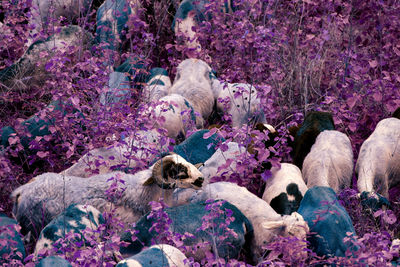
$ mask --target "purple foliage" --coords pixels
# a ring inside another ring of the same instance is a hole
[[[355,160],[362,143],[374,129],[378,121],[389,116],[400,104],[400,2],[392,0],[387,1],[359,0],[350,1],[334,0],[325,1],[245,0],[234,1],[235,11],[224,13],[223,0],[210,0],[205,6],[206,19],[194,27],[201,51],[185,48],[185,36],[175,36],[170,27],[179,0],[151,1],[146,0],[128,20],[125,40],[120,45],[121,53],[102,49],[102,44],[92,46],[76,45],[41,53],[42,60],[36,67],[41,73],[19,74],[11,81],[0,80],[0,127],[12,126],[18,135],[9,139],[11,145],[0,152],[0,209],[10,215],[12,206],[9,196],[13,189],[44,172],[59,172],[70,166],[84,154],[94,148],[124,144],[123,137],[154,128],[158,119],[154,111],[155,104],[142,103],[141,93],[142,81],[136,82],[130,73],[130,99],[117,105],[104,105],[100,103],[100,95],[107,90],[108,77],[115,67],[127,59],[133,64],[140,59],[147,68],[140,70],[144,74],[152,67],[164,67],[173,76],[180,61],[192,55],[204,60],[215,70],[219,79],[229,82],[246,82],[256,87],[268,122],[275,127],[279,134],[275,144],[266,148],[264,142],[269,136],[248,125],[238,129],[229,126],[230,116],[223,115],[220,122],[223,126],[216,131],[228,141],[237,141],[244,152],[235,160],[236,166],[232,173],[226,173],[233,161],[228,161],[213,180],[236,182],[261,197],[265,181],[270,175],[261,163],[269,163],[275,167],[282,161],[290,161],[290,136],[287,129],[300,122],[304,113],[310,110],[328,110],[332,112],[337,129],[348,134],[352,142]],[[391,240],[399,237],[400,204],[396,188],[391,190],[391,210],[380,210],[373,214],[363,209],[354,189],[342,190],[339,199],[352,218],[358,237],[352,241],[360,248],[348,258],[320,259],[309,250],[307,258],[291,252],[300,250],[301,241],[290,238],[280,238],[266,246],[265,260],[262,264],[302,266],[321,263],[335,263],[343,265],[365,265],[384,266],[394,258],[389,249]],[[0,3],[0,71],[12,65],[26,52],[28,42],[49,37],[69,22],[60,18],[50,20],[46,31],[31,37],[32,26],[28,24],[32,0],[7,0]],[[78,266],[103,263],[106,267],[117,261],[111,251],[117,251],[121,244],[118,234],[125,227],[110,210],[105,216],[107,223],[101,229],[101,233],[85,233],[85,238],[94,246],[82,248],[82,244],[73,243],[73,236],[68,235],[59,243],[66,259]],[[49,118],[54,122],[49,128],[50,134],[31,140],[29,152],[22,147],[20,137],[29,133],[20,123],[35,114],[42,118]],[[182,238],[191,238],[168,232],[169,219],[163,211],[163,202],[152,204],[152,215],[156,220],[154,227],[162,241],[183,249]],[[161,147],[168,146],[171,140],[165,137],[157,148],[147,150],[141,157],[136,157],[137,147],[132,147],[124,162],[114,168],[123,168],[133,161],[137,163],[130,173],[146,168],[149,163],[147,155],[160,155]],[[76,22],[91,34],[95,33],[95,9]],[[224,262],[209,254],[202,264],[233,266],[246,266],[241,262]],[[111,198],[119,197],[124,182],[116,176],[108,192]],[[60,100],[65,113],[45,108],[52,100]],[[210,215],[205,220],[204,225],[212,224],[212,218],[219,215],[218,206],[212,206]],[[26,260],[27,266],[33,266],[36,261],[31,254]],[[106,164],[105,160],[97,160],[96,165]],[[223,151],[228,146],[224,143],[219,146]],[[26,247],[32,253],[32,242]],[[201,266],[192,261],[191,266]]]

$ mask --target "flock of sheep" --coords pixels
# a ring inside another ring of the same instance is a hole
[[[279,236],[285,237],[294,236],[301,242],[304,249],[293,253],[306,256],[306,238],[310,241],[311,248],[320,256],[345,256],[346,250],[356,249],[342,239],[350,233],[356,234],[351,220],[345,209],[338,202],[336,194],[343,189],[350,188],[354,165],[353,151],[349,138],[343,133],[336,130],[330,113],[317,111],[309,112],[294,134],[293,163],[281,163],[280,168],[271,167],[272,176],[267,180],[262,199],[245,188],[230,182],[210,182],[226,163],[232,161],[230,168],[234,172],[236,158],[243,153],[251,153],[234,141],[227,143],[227,149],[209,148],[223,138],[204,138],[209,131],[203,128],[214,110],[231,115],[232,127],[261,123],[270,134],[277,134],[272,126],[268,125],[255,87],[249,84],[237,83],[230,84],[217,79],[209,65],[200,59],[189,58],[181,62],[177,68],[175,79],[172,83],[165,69],[158,68],[152,69],[143,90],[144,101],[157,104],[154,111],[163,120],[158,120],[153,130],[134,133],[141,137],[127,136],[119,146],[98,148],[88,152],[72,166],[60,173],[45,173],[34,178],[14,191],[11,196],[14,202],[13,213],[17,221],[1,216],[1,224],[20,224],[23,234],[30,234],[37,238],[35,256],[52,248],[63,232],[79,233],[88,228],[95,230],[104,222],[103,212],[114,210],[116,216],[127,225],[136,223],[139,241],[133,242],[131,238],[125,238],[131,245],[120,250],[125,258],[116,266],[188,266],[187,256],[200,262],[208,251],[217,252],[219,256],[227,260],[238,256],[243,251],[249,262],[256,264],[262,261],[265,251],[264,247]],[[397,111],[393,117],[384,119],[378,123],[374,131],[361,147],[355,168],[358,179],[357,186],[362,197],[376,203],[370,208],[377,209],[387,202],[389,189],[400,183],[400,118]],[[173,231],[189,232],[194,235],[194,243],[208,238],[205,232],[197,232],[199,217],[208,214],[204,207],[208,199],[227,201],[221,209],[232,210],[235,221],[226,226],[237,234],[230,239],[231,246],[214,247],[210,244],[202,249],[183,252],[167,244],[150,245],[154,233],[149,232],[147,215],[151,210],[149,202],[161,199],[168,205],[168,212],[173,222],[170,227]],[[136,161],[125,161],[132,147],[155,146],[163,136],[156,128],[164,128],[168,137],[175,139],[186,139],[171,152],[153,156],[149,161],[154,162],[145,170],[130,174],[112,169],[123,161],[126,167],[133,168]],[[78,39],[76,34],[86,36],[79,27],[69,26],[45,42],[35,42],[21,60],[3,74],[12,75],[16,68],[28,69],[35,65],[39,51],[56,47],[63,43],[72,43],[88,39]],[[114,1],[106,0],[98,11],[98,25],[108,25],[113,31],[104,32],[98,27],[97,38],[113,47],[114,40],[120,38],[123,16],[116,17],[113,10],[119,10],[127,17],[133,10],[124,11],[119,5],[123,0]],[[193,38],[187,45],[199,49],[190,26],[196,23],[195,19],[186,12],[187,17],[178,17],[184,22],[175,21],[175,29]],[[129,97],[129,90],[124,91],[121,84],[116,84],[108,94],[102,98],[105,103],[117,103]],[[124,190],[116,197],[111,197],[108,190],[113,180],[124,181]],[[46,257],[38,266],[69,266],[59,257]],[[183,0],[179,12],[184,13],[181,9],[195,6],[194,1]],[[43,10],[49,2],[37,0],[32,2]],[[25,251],[21,240],[17,240],[23,256]],[[92,164],[102,158],[104,165]],[[192,129],[197,129],[195,133],[186,138]],[[124,77],[115,72],[110,77]],[[44,20],[41,12],[35,19]],[[72,6],[75,2],[70,0],[65,6]],[[11,252],[4,248],[1,253]],[[93,175],[92,169],[96,169],[97,174]]]

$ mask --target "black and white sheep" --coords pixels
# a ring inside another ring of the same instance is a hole
[[[115,266],[120,267],[161,267],[159,266],[167,267],[171,266],[178,267],[184,267],[189,266],[188,260],[184,254],[178,249],[170,245],[164,244],[160,244],[158,245],[154,245],[140,252],[140,253],[128,258],[121,261]]]
[[[116,172],[98,175],[87,178],[69,176],[53,173],[45,173],[34,178],[29,182],[13,191],[12,198],[14,203],[13,214],[26,232],[31,231],[34,235],[39,233],[34,231],[39,230],[62,212],[63,208],[72,204],[91,205],[102,212],[116,208],[116,213],[125,223],[133,223],[143,215],[150,210],[149,201],[158,201],[162,196],[165,202],[172,206],[172,194],[175,187],[189,188],[200,188],[204,179],[195,166],[189,163],[177,154],[165,156],[148,169],[132,174]],[[123,180],[124,182],[122,195],[117,197],[109,197],[106,191],[110,188],[113,177],[116,181]]]
[[[51,250],[54,246],[54,243],[66,235],[70,233],[81,234],[76,240],[78,241],[86,239],[85,238],[82,232],[86,229],[90,229],[96,231],[100,225],[106,223],[101,213],[95,207],[88,205],[79,205],[73,204],[51,221],[41,232],[35,246],[35,253],[36,255],[44,253]]]
[[[355,170],[358,175],[357,187],[359,192],[376,193],[380,194],[388,199],[389,195],[388,190],[400,182],[400,119],[394,118],[387,118],[380,121],[371,135],[365,140],[360,149],[360,152],[357,161]]]
[[[166,70],[162,68],[154,68],[150,70],[149,76],[147,80],[146,85],[143,90],[143,96],[146,102],[150,102],[159,100],[163,97],[167,95],[168,95],[169,88],[171,87],[171,81]]]
[[[305,157],[302,170],[303,178],[308,188],[316,186],[322,186],[331,187],[337,194],[341,189],[350,188],[354,164],[353,161],[353,153],[350,140],[345,134],[335,130],[325,130],[319,134],[308,155]]]
[[[245,188],[229,182],[215,182],[207,185],[193,195],[192,200],[194,202],[209,199],[220,199],[225,200],[237,207],[249,220],[253,226],[254,230],[254,240],[251,241],[250,248],[252,260],[256,262],[260,261],[262,257],[262,246],[267,244],[272,241],[275,237],[282,236],[294,236],[301,240],[304,240],[308,231],[308,226],[300,214],[295,212],[290,215],[281,215],[275,212],[268,203],[250,192]]]
[[[155,130],[145,131],[140,130],[134,134],[125,138],[116,144],[111,146],[93,149],[80,158],[77,163],[60,173],[66,176],[89,177],[95,174],[104,174],[120,168],[127,169],[125,168],[131,169],[137,166],[137,160],[152,162],[156,159],[157,152],[164,150],[165,146],[161,146],[162,135]]]
[[[310,151],[318,135],[325,130],[335,130],[335,127],[332,115],[328,112],[312,111],[307,113],[303,123],[300,128],[295,131],[288,130],[294,135],[293,149],[292,152],[293,163],[298,167],[302,169],[304,159]]]
[[[214,106],[214,97],[211,85],[211,81],[212,71],[210,66],[202,60],[190,58],[183,61],[178,65],[175,79],[173,84],[169,91],[169,94],[177,94],[183,96],[190,102],[193,107],[194,111],[199,113],[205,121],[209,117],[213,110]]]
[[[266,122],[264,114],[262,110],[261,103],[257,91],[255,87],[249,84],[241,83],[227,83],[226,86],[221,86],[220,91],[218,96],[217,105],[218,110],[223,112],[225,108],[224,99],[229,98],[230,102],[226,110],[229,115],[231,115],[232,122],[232,126],[237,128],[241,126],[250,122],[254,124],[259,123],[264,123]],[[214,88],[215,91],[215,85]]]
[[[293,212],[297,211],[300,205],[301,200],[308,189],[303,179],[302,174],[299,168],[293,164],[287,163],[281,163],[280,168],[276,167],[271,168],[272,177],[269,178],[266,182],[265,190],[263,194],[262,199],[271,205],[271,206],[277,213],[289,215]]]

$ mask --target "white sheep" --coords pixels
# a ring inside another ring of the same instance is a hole
[[[205,180],[203,186],[209,183],[213,177],[224,175],[227,176],[235,172],[236,166],[236,160],[241,154],[246,153],[245,149],[240,147],[238,143],[234,142],[230,142],[227,144],[228,148],[226,151],[222,151],[219,147],[216,152],[205,162],[203,166],[199,168],[202,173]],[[228,168],[222,168],[228,161],[231,162]]]
[[[157,267],[161,266],[166,267],[172,266],[177,267],[184,267],[189,266],[188,260],[184,254],[178,249],[172,246],[165,244],[161,244],[157,245],[154,245],[140,252],[140,253],[128,258],[121,261],[115,266],[120,267],[150,267],[152,266]]]
[[[76,163],[61,173],[66,176],[89,177],[95,174],[102,174],[110,172],[115,168],[134,168],[138,165],[138,161],[145,162],[152,162],[158,153],[157,152],[162,152],[167,147],[160,145],[163,136],[154,129],[146,131],[140,130],[127,137],[122,141],[110,146],[93,149],[80,158]]]
[[[159,160],[147,170],[140,171],[133,175],[120,172],[116,172],[98,175],[87,178],[69,176],[53,173],[45,173],[34,178],[29,182],[13,191],[11,196],[14,202],[13,213],[22,227],[28,232],[36,229],[40,229],[63,211],[64,207],[74,204],[91,205],[102,212],[116,208],[116,214],[126,223],[133,223],[150,210],[149,201],[158,201],[162,196],[168,205],[172,205],[172,197],[173,189],[177,187],[188,188],[192,187],[197,189],[201,187],[203,180],[202,175],[195,166],[189,163],[177,154],[170,154]],[[122,196],[109,197],[106,190],[110,189],[112,177],[115,181],[124,180]]]
[[[168,95],[169,88],[171,87],[171,81],[166,70],[161,68],[154,68],[150,70],[150,71],[147,83],[143,90],[143,96],[146,102],[150,102],[159,100],[167,95]]]
[[[44,41],[38,41],[30,45],[26,52],[24,54],[19,60],[9,67],[3,70],[0,79],[8,83],[23,80],[22,85],[30,86],[34,83],[43,84],[46,78],[45,72],[45,64],[38,64],[40,63],[47,62],[55,52],[70,47],[80,47],[85,50],[93,40],[92,35],[80,27],[73,25],[61,27],[60,32],[56,33]],[[21,83],[14,85],[20,87]]]
[[[227,144],[228,148],[224,153],[219,147],[217,150],[199,169],[199,170],[203,175],[204,180],[203,187],[209,183],[213,177],[222,176],[222,175],[227,176],[235,172],[236,164],[236,158],[246,151],[244,148],[240,148],[238,143],[234,142],[230,142]],[[192,188],[176,188],[173,194],[173,198],[174,202],[177,206],[182,205],[189,203],[192,197],[196,190]],[[230,164],[228,168],[223,168],[229,160]]]
[[[360,152],[357,161],[355,170],[358,175],[357,187],[360,193],[365,192],[378,193],[387,198],[389,197],[388,190],[400,181],[400,120],[396,118],[387,118],[380,121],[377,125],[373,133],[365,140],[360,149]]]
[[[173,84],[169,91],[169,94],[178,94],[186,98],[192,105],[195,111],[199,113],[203,119],[207,119],[213,111],[214,103],[214,98],[211,83],[211,76],[212,71],[210,66],[202,60],[190,58],[183,61],[178,65],[175,79]]]
[[[185,136],[187,131],[191,129],[198,128],[202,128],[204,121],[202,117],[196,112],[195,106],[192,102],[181,95],[177,94],[170,94],[160,99],[159,104],[155,108],[155,116],[164,121],[158,122],[158,126],[166,129],[168,137],[172,138],[176,138],[180,136]]]
[[[276,167],[271,168],[272,177],[267,179],[265,189],[262,198],[264,200],[271,205],[271,206],[277,213],[282,214],[286,214],[288,215],[295,211],[299,208],[301,200],[308,189],[302,177],[302,173],[298,167],[292,164],[288,163],[281,163],[280,168]]]
[[[310,151],[304,159],[302,171],[303,178],[308,188],[316,186],[324,186],[331,187],[336,193],[340,190],[350,187],[351,183],[353,168],[353,153],[350,140],[345,134],[335,130],[326,130],[318,134],[315,142],[312,146]]]
[[[251,241],[250,248],[254,262],[259,262],[262,258],[262,246],[267,244],[272,241],[275,237],[282,236],[294,236],[304,241],[309,228],[307,224],[304,220],[301,215],[295,212],[290,215],[281,215],[275,212],[268,203],[254,195],[245,188],[229,182],[215,182],[207,185],[193,195],[192,200],[193,202],[202,201],[209,199],[220,199],[225,200],[237,207],[249,220],[252,224],[254,229],[254,240]]]
[[[66,18],[70,22],[76,21],[83,14],[89,10],[90,5],[91,1],[85,0],[32,0],[32,6],[30,12],[31,14],[29,24],[31,27],[35,27],[31,30],[31,34],[36,34],[42,31],[47,29],[46,26],[49,25],[53,25],[51,19],[58,19],[62,17]],[[28,46],[32,44],[33,39],[28,39]]]
[[[255,87],[249,84],[241,83],[228,83],[225,85],[217,85],[217,82],[213,82],[213,88],[216,94],[219,90],[219,93],[217,103],[217,109],[220,111],[224,111],[225,108],[222,100],[229,98],[230,102],[227,109],[227,113],[232,116],[232,127],[240,127],[250,121],[252,121],[254,124],[259,122],[264,123],[266,122],[264,114],[261,106],[261,102],[258,96],[258,93]]]

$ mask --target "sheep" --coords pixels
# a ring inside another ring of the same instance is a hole
[[[197,111],[194,104],[188,99],[178,94],[170,94],[166,96],[161,98],[158,105],[154,108],[156,115],[159,119],[156,124],[156,127],[161,127],[167,130],[167,136],[174,139],[178,139],[186,136],[186,132],[194,128],[203,128],[204,121],[202,117],[198,115]]]
[[[398,108],[393,112],[392,117],[395,118],[400,119],[400,107]]]
[[[177,10],[173,20],[172,29],[175,33],[176,36],[183,34],[186,47],[193,49],[197,51],[201,51],[201,46],[198,41],[192,28],[196,26],[198,22],[205,20],[205,10],[206,12],[205,4],[209,3],[209,1],[203,0],[183,0],[180,4]],[[234,9],[232,1],[228,0],[225,6],[225,12],[232,12]]]
[[[253,226],[254,230],[254,238],[251,242],[250,246],[251,256],[254,262],[259,262],[262,258],[262,246],[267,244],[273,240],[276,236],[288,236],[292,235],[301,240],[304,240],[308,231],[308,226],[300,214],[295,212],[290,215],[281,215],[275,212],[268,203],[254,195],[245,188],[229,182],[215,182],[207,185],[192,195],[192,202],[201,201],[207,199],[220,199],[225,200],[237,207],[249,220]]]
[[[304,159],[302,172],[304,180],[308,188],[315,186],[325,186],[330,187],[337,193],[341,190],[350,187],[351,183],[353,168],[353,153],[351,143],[347,135],[335,130],[325,130],[319,134],[308,155]]]
[[[71,46],[86,48],[91,44],[93,38],[91,34],[78,26],[70,25],[61,28],[60,32],[56,33],[47,39],[37,41],[30,45],[28,49],[20,59],[12,65],[0,72],[0,81],[4,82],[9,88],[18,88],[32,86],[32,84],[36,84],[39,86],[45,83],[45,64],[40,64],[38,68],[38,63],[46,62],[53,54],[55,49],[61,49],[65,47],[73,47]]]
[[[130,15],[131,16],[138,13],[138,11],[141,7],[140,1],[136,0],[131,1],[123,0],[107,0],[97,9],[96,20],[97,25],[96,30],[96,40],[99,45],[103,43],[107,44],[106,48],[113,50],[120,47],[119,43],[124,39],[123,33],[126,28]]]
[[[150,267],[152,266],[157,267],[161,266],[166,267],[170,266],[181,267],[185,267],[189,266],[188,260],[184,254],[178,249],[170,245],[164,244],[160,244],[158,245],[154,245],[144,250],[138,254],[123,260],[119,262],[116,266],[119,267]]]
[[[173,233],[177,233],[183,235],[189,233],[194,237],[183,238],[183,244],[190,248],[184,252],[187,257],[192,257],[197,261],[204,259],[206,251],[212,251],[213,241],[215,241],[215,249],[217,250],[218,256],[227,260],[230,258],[236,258],[244,246],[247,238],[251,238],[253,234],[253,228],[249,221],[238,208],[228,202],[202,202],[192,203],[176,207],[166,208],[164,211],[172,221],[168,230]],[[122,247],[120,249],[121,254],[134,254],[139,252],[144,247],[158,241],[157,237],[162,234],[150,229],[156,220],[146,215],[139,220],[134,228],[135,232],[136,240],[132,242],[132,237],[130,233],[122,235],[121,240],[131,243],[126,248]],[[206,246],[200,249],[196,249],[199,243],[207,242]],[[202,228],[204,220],[211,225],[206,229]],[[228,217],[235,219],[228,221]],[[223,239],[224,235],[228,238]],[[225,225],[228,227],[221,226]]]
[[[243,153],[245,153],[245,149],[240,148],[239,144],[235,142],[228,142],[226,151],[222,151],[219,147],[214,154],[199,167],[199,171],[203,174],[204,181],[203,182],[203,187],[211,182],[212,178],[220,176],[229,176],[235,172],[236,164],[236,159]],[[173,193],[173,199],[177,205],[183,205],[189,203],[192,196],[196,190],[192,188],[176,188]],[[225,168],[225,167],[228,163],[229,167]]]
[[[35,246],[35,255],[41,254],[52,250],[55,242],[64,236],[69,233],[81,234],[81,236],[74,239],[77,241],[86,239],[82,235],[82,230],[89,229],[96,231],[100,225],[106,223],[101,213],[95,207],[88,205],[81,205],[71,204],[65,211],[60,214],[45,226],[41,232]]]
[[[38,112],[21,123],[16,127],[20,127],[25,131],[18,136],[21,144],[27,154],[30,154],[37,151],[30,149],[30,142],[39,136],[45,136],[51,134],[49,127],[54,125],[55,118],[57,117],[59,113],[64,115],[70,112],[66,107],[68,105],[62,105],[61,100],[56,100],[51,102],[46,108]],[[5,148],[10,146],[9,138],[12,137],[16,138],[17,134],[16,130],[10,126],[6,126],[1,129],[1,145]],[[81,118],[84,117],[82,113],[75,109],[71,111]]]
[[[173,152],[178,154],[186,160],[192,164],[197,164],[205,162],[213,156],[217,150],[216,146],[221,142],[225,142],[225,139],[216,133],[210,136],[210,130],[204,129],[195,132],[188,138],[183,142],[178,145],[174,146]]]
[[[361,193],[365,192],[370,195],[379,194],[388,199],[389,195],[388,190],[400,182],[400,120],[396,118],[387,118],[380,121],[370,136],[365,140],[361,146],[356,165],[355,171],[358,177],[357,184],[358,191]]]
[[[154,68],[150,70],[149,76],[145,86],[143,90],[143,95],[146,102],[150,102],[159,100],[167,95],[168,95],[169,88],[171,87],[171,81],[166,70],[162,68]]]
[[[36,230],[41,228],[62,212],[64,205],[68,206],[75,203],[83,205],[91,205],[100,211],[110,210],[115,206],[116,213],[124,223],[133,223],[149,210],[149,202],[163,197],[165,202],[172,205],[172,190],[177,187],[188,188],[200,188],[204,179],[196,167],[186,161],[177,154],[171,154],[162,158],[149,168],[132,175],[120,172],[116,172],[98,175],[87,178],[83,178],[52,173],[45,173],[34,178],[28,183],[17,188],[11,195],[13,202],[13,213],[22,227],[23,232],[30,232],[37,236]],[[107,191],[111,185],[108,181],[113,180],[118,182],[123,179],[125,188],[121,195],[116,197],[107,197]]]
[[[298,130],[291,133],[295,136],[293,144],[292,156],[294,164],[301,169],[302,169],[304,159],[310,151],[310,150],[316,139],[319,134],[320,133],[325,130],[335,130],[334,122],[331,114],[327,112],[311,111],[306,116],[301,126]]]
[[[66,176],[89,177],[95,174],[102,174],[110,172],[117,168],[126,168],[131,169],[137,167],[139,160],[144,161],[151,162],[156,159],[157,152],[166,150],[166,145],[159,145],[164,137],[154,129],[148,131],[140,130],[122,140],[118,143],[107,147],[97,148],[90,151],[83,156],[73,165],[61,173]]]
[[[266,170],[271,170],[272,166],[271,162],[265,160],[267,158],[271,158],[276,157],[274,150],[270,150],[270,148],[275,146],[279,139],[279,134],[272,125],[265,123],[258,123],[254,125],[254,130],[260,131],[261,137],[264,135],[262,142],[264,146],[255,147],[255,138],[260,135],[255,133],[251,134],[252,139],[250,144],[247,146],[247,150],[250,154],[254,155],[254,158],[258,161],[262,162],[261,165],[262,166],[261,170],[265,171]],[[268,149],[269,150],[266,155],[265,152]],[[265,135],[267,130],[268,132],[267,136]],[[263,152],[260,156],[259,152]]]
[[[6,266],[14,261],[23,261],[26,255],[24,244],[18,231],[19,227],[17,221],[8,217],[4,214],[0,213],[0,242],[0,259],[0,266]]]
[[[205,121],[209,117],[213,110],[214,106],[214,101],[213,92],[211,86],[211,75],[212,71],[210,66],[202,60],[190,58],[183,61],[178,65],[175,79],[173,84],[169,91],[169,94],[177,94],[184,97],[192,104],[194,111],[199,113]]]
[[[400,263],[400,239],[396,238],[397,239],[393,239],[391,244],[389,252],[391,253],[393,257],[392,262],[392,266],[398,266]]]
[[[211,182],[211,179],[214,177],[223,175],[228,176],[233,173],[236,167],[236,160],[234,160],[247,151],[243,148],[240,148],[239,144],[235,142],[228,142],[227,145],[227,149],[228,150],[224,151],[219,147],[216,152],[206,161],[205,161],[203,166],[198,169],[202,172],[204,178],[204,182],[203,186]],[[225,165],[230,162],[229,168],[224,168]]]
[[[281,163],[280,168],[276,167],[272,167],[271,172],[273,176],[266,181],[265,190],[263,194],[262,199],[266,201],[277,213],[289,215],[293,212],[297,211],[300,205],[301,200],[308,189],[302,177],[302,173],[298,167],[292,164],[288,163]]]
[[[307,190],[306,194],[300,204],[298,211],[307,222],[310,229],[310,235],[308,239],[313,250],[320,256],[332,257],[333,256],[344,257],[347,249],[352,248],[351,242],[346,242],[342,238],[349,237],[348,234],[356,234],[350,217],[346,210],[339,202],[335,193],[332,188],[324,186],[316,186]]]
[[[33,0],[32,3],[30,20],[29,21],[29,25],[35,29],[31,30],[31,35],[35,35],[43,31],[47,32],[47,25],[52,25],[51,19],[57,19],[61,17],[67,18],[69,22],[76,22],[79,17],[89,10],[91,2],[88,0],[69,0],[65,1],[41,0]],[[28,39],[28,46],[32,44],[33,39]]]
[[[124,73],[127,75],[132,84],[136,89],[141,90],[143,84],[145,84],[148,78],[148,66],[145,60],[140,57],[133,56],[135,57],[130,57],[128,58],[122,63],[118,66],[114,68],[114,71]]]
[[[66,260],[58,256],[49,256],[47,257],[42,259],[35,267],[51,267],[55,266],[60,267],[72,267],[72,265]]]
[[[225,107],[222,100],[228,97],[230,101],[229,105],[227,109],[227,113],[232,116],[232,127],[240,128],[241,126],[250,122],[255,123],[266,123],[265,117],[262,109],[260,100],[257,95],[257,91],[255,87],[249,84],[241,83],[227,83],[227,86],[223,86],[223,88],[220,92],[218,98],[217,105],[217,109],[223,112]]]

